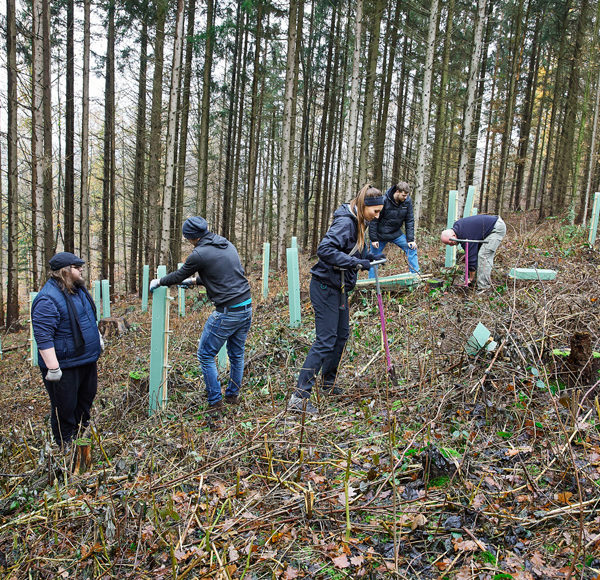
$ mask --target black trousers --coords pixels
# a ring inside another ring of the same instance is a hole
[[[296,396],[308,398],[317,375],[321,370],[324,387],[332,387],[335,381],[339,364],[344,348],[349,336],[349,314],[348,303],[346,294],[342,297],[339,289],[321,283],[313,277],[310,284],[310,296],[315,315],[316,339],[310,350],[299,374]]]
[[[51,426],[54,438],[58,445],[68,444],[76,435],[80,427],[86,428],[89,423],[91,407],[97,391],[97,365],[96,362],[62,370],[62,379],[57,382],[45,381],[46,370],[41,370],[45,386],[51,402]]]

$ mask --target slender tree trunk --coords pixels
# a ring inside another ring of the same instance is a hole
[[[392,183],[398,183],[402,176],[402,172],[401,168],[404,144],[404,134],[405,112],[406,95],[408,91],[404,90],[407,84],[407,63],[409,51],[409,35],[405,34],[403,39],[402,62],[399,81],[398,82],[398,90],[397,109],[394,138],[394,145],[393,162],[391,180]],[[406,28],[408,28],[410,11],[408,12],[406,20]]]
[[[199,169],[199,181],[198,186],[199,190],[200,204],[197,208],[202,216],[206,215],[207,203],[208,167],[208,145],[209,129],[210,107],[210,84],[213,54],[214,36],[214,0],[207,0],[207,26],[205,46],[205,57],[203,73],[201,112],[198,159]]]
[[[146,100],[147,82],[147,62],[148,58],[147,49],[148,42],[147,25],[147,18],[144,14],[140,39],[140,68],[138,80],[137,116],[136,123],[136,142],[132,210],[132,228],[131,251],[129,278],[129,283],[132,293],[137,290],[137,282],[142,273],[139,268],[140,262],[137,254],[142,254],[142,248],[138,240],[142,240],[144,207],[143,206],[145,187],[146,125],[146,116],[147,104]]]
[[[360,91],[360,64],[362,33],[363,9],[363,0],[356,0],[356,7],[353,56],[353,61],[348,129],[347,159],[345,185],[345,190],[348,196],[355,190],[355,181],[354,176],[356,144],[357,138]]]
[[[17,81],[16,46],[16,23],[15,0],[6,0],[6,16],[7,77],[8,115],[7,151],[8,173],[8,242],[7,251],[8,257],[6,323],[7,328],[17,325],[19,316],[18,287],[18,249],[19,245],[18,226],[18,183],[17,142],[18,138],[17,127]]]
[[[149,221],[148,238],[152,245],[149,259],[150,273],[154,275],[159,257],[155,249],[155,241],[161,238],[160,219],[159,192],[161,168],[162,98],[163,63],[164,37],[164,30],[168,0],[155,0],[156,12],[156,27],[154,43],[154,65],[152,95],[151,120],[149,151],[148,182],[148,196],[150,217]]]
[[[598,121],[600,114],[600,70],[599,68],[596,89],[596,95],[592,133],[590,147],[588,170],[583,208],[581,212],[581,223],[586,224],[588,215],[589,201],[591,197],[592,181],[594,172],[593,169],[597,161],[598,156],[596,150],[596,141],[597,137]]]
[[[368,181],[369,158],[369,154],[371,142],[371,130],[376,78],[382,13],[384,9],[384,4],[383,0],[372,0],[372,4],[370,8],[370,37],[365,86],[365,99],[363,111],[363,117],[359,163],[359,188]]]
[[[293,180],[293,136],[292,132],[293,118],[295,114],[294,86],[295,70],[297,61],[296,56],[298,36],[298,13],[304,12],[297,8],[304,0],[297,2],[291,2],[289,8],[289,20],[288,29],[286,75],[284,97],[283,124],[282,129],[282,152],[281,185],[279,199],[280,210],[278,223],[279,235],[278,239],[277,264],[278,269],[283,267],[288,236],[288,209],[291,192],[291,184]]]
[[[81,256],[86,262],[87,267],[84,271],[85,280],[89,283],[91,275],[91,255],[90,222],[89,175],[89,88],[90,58],[90,8],[91,0],[84,0],[84,32],[82,91],[81,158],[80,191],[80,246]]]
[[[31,175],[32,187],[32,255],[33,285],[34,289],[39,289],[44,278],[44,256],[43,252],[44,242],[43,185],[43,140],[44,122],[42,109],[43,105],[43,36],[42,31],[43,23],[42,0],[33,0],[32,5],[32,143],[31,147],[32,155],[32,171]]]
[[[2,248],[0,248],[0,327],[5,327],[6,321],[4,307],[4,252]],[[4,216],[3,194],[4,196],[3,187],[2,172],[0,170],[0,216]],[[0,240],[4,240],[4,226],[3,224],[4,220],[0,219]],[[2,148],[0,144],[0,168],[2,165]]]
[[[466,197],[467,185],[468,165],[472,148],[477,145],[473,141],[472,127],[476,108],[476,96],[478,85],[482,46],[483,33],[485,25],[487,0],[478,0],[478,5],[475,29],[473,43],[473,48],[469,72],[469,77],[467,89],[467,102],[465,112],[463,138],[461,144],[461,149],[459,165],[458,188],[458,193],[459,215],[460,213]]]
[[[522,191],[529,141],[534,102],[534,96],[537,84],[539,49],[538,39],[541,28],[541,16],[537,15],[531,48],[525,94],[525,98],[522,106],[523,111],[519,133],[519,143],[515,183],[515,198],[512,208],[516,210],[522,209]]]
[[[420,125],[418,135],[416,173],[414,195],[414,210],[415,226],[419,221],[423,202],[425,179],[425,168],[427,161],[427,136],[429,129],[429,123],[431,92],[432,88],[433,64],[435,49],[439,4],[438,0],[432,0],[430,11],[426,58],[422,90],[421,114]]]
[[[440,89],[436,107],[436,115],[435,136],[432,153],[431,177],[429,190],[430,200],[428,204],[428,225],[432,230],[439,212],[440,199],[443,188],[441,181],[443,165],[447,165],[447,161],[442,159],[442,154],[447,136],[447,107],[448,71],[450,47],[452,41],[454,6],[454,0],[449,0],[448,6],[441,68]]]
[[[44,243],[44,268],[55,253],[55,247],[53,223],[53,181],[52,128],[51,69],[51,45],[50,12],[49,0],[42,0],[43,73],[43,106],[44,128],[43,181]]]
[[[65,159],[64,220],[64,246],[66,251],[75,252],[75,234],[74,227],[75,223],[74,182],[74,106],[75,102],[74,89],[74,0],[68,0],[66,6],[67,11],[66,28],[66,98],[65,121]]]
[[[114,128],[114,19],[115,5],[113,0],[108,4],[108,28],[105,79],[105,105],[104,128],[104,142],[102,215],[101,256],[101,275],[103,279],[110,279],[110,263],[111,213],[111,200],[112,196],[111,187],[114,169],[111,165],[113,156],[112,152]]]

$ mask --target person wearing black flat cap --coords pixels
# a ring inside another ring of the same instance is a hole
[[[31,317],[34,335],[38,349],[38,362],[51,405],[51,426],[54,439],[59,446],[66,448],[80,430],[86,428],[90,419],[90,412],[97,390],[97,361],[103,348],[102,339],[97,329],[95,305],[85,286],[82,271],[84,260],[69,252],[59,252],[49,262],[50,269],[48,280],[34,299],[31,310]]]
[[[230,366],[229,382],[225,392],[225,404],[238,404],[243,373],[245,344],[252,320],[252,303],[249,283],[247,279],[236,248],[228,239],[209,231],[206,220],[198,215],[187,219],[183,224],[182,231],[184,238],[195,247],[181,268],[159,279],[152,280],[150,284],[151,293],[160,286],[169,286],[177,284],[186,286],[203,285],[209,298],[215,306],[204,327],[199,343],[197,354],[205,382],[210,414],[218,414],[223,408],[223,397],[218,375],[215,358],[222,346],[226,343]]]

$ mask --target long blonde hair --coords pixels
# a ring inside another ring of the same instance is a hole
[[[358,222],[358,231],[356,248],[361,251],[364,249],[365,243],[365,232],[366,228],[364,216],[365,204],[365,199],[367,198],[380,197],[382,194],[380,190],[366,183],[355,198],[350,201],[351,210],[355,208]]]
[[[54,279],[58,284],[60,288],[70,294],[75,294],[75,292],[77,285],[72,279],[70,272],[71,266],[67,266],[57,270],[50,270],[48,273],[48,278]]]

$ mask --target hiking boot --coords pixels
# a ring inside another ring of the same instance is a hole
[[[240,403],[240,397],[239,395],[235,395],[231,396],[226,395],[224,399],[225,403],[229,405],[239,405]]]
[[[323,386],[322,390],[325,394],[329,396],[336,395],[340,395],[344,394],[344,390],[341,388],[336,386],[330,387],[332,386]]]
[[[224,405],[222,401],[223,400],[220,400],[213,404],[209,404],[207,411],[207,414],[212,417],[217,417],[223,413],[224,409]]]
[[[318,414],[318,410],[311,402],[309,398],[304,398],[294,395],[293,394],[288,403],[287,408],[288,411],[299,413],[305,413],[310,415],[317,416]]]

